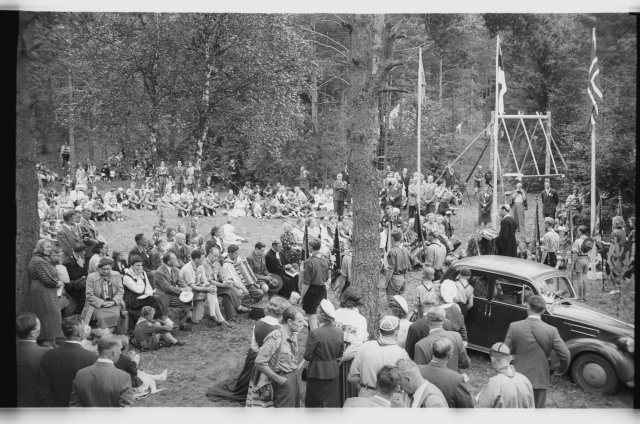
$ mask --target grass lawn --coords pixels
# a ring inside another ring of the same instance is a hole
[[[211,402],[205,395],[206,390],[217,382],[237,376],[243,365],[246,353],[249,348],[253,322],[245,314],[240,316],[239,322],[224,330],[212,324],[193,325],[194,332],[175,331],[178,339],[187,341],[186,346],[141,353],[141,369],[154,374],[169,369],[168,381],[159,385],[168,389],[135,403],[140,407],[199,406],[236,407],[240,404],[225,402]],[[627,408],[632,406],[632,390],[624,389],[617,395],[606,397],[587,394],[574,385],[570,379],[555,377],[549,392],[549,407],[572,408]],[[126,211],[129,221],[110,223],[98,222],[97,226],[109,242],[110,249],[129,250],[134,244],[134,235],[139,232],[151,233],[151,228],[159,221],[156,212],[140,211]],[[251,253],[253,245],[258,241],[267,242],[281,234],[284,220],[259,220],[252,218],[245,217],[233,219],[238,234],[248,239],[249,243],[240,244],[240,255],[244,257]],[[472,395],[476,395],[494,374],[487,355],[470,351],[471,366],[467,373],[471,380],[469,384]],[[477,215],[477,205],[462,207],[454,218],[454,225],[459,238],[464,241],[475,230],[474,225]],[[615,297],[607,294],[611,288],[607,286],[604,294],[599,281],[592,281],[589,295],[590,303],[607,313],[615,316],[616,308]],[[213,225],[225,223],[225,216],[200,219],[199,230],[200,235],[207,235]],[[177,218],[176,210],[168,210],[165,214],[166,225],[175,228],[186,220]],[[408,284],[407,297],[411,298],[421,274],[413,273]],[[620,310],[621,319],[633,322],[634,310]],[[303,353],[306,340],[306,330],[299,336],[300,360]],[[527,211],[527,220],[531,221],[533,210]],[[335,297],[331,293],[330,298],[337,304]],[[106,187],[100,187],[102,193]],[[306,387],[303,381],[302,390]]]
[[[154,374],[168,369],[168,380],[158,385],[166,390],[135,403],[136,407],[237,407],[242,405],[226,402],[211,402],[204,394],[215,383],[238,375],[243,365],[246,353],[249,348],[253,322],[244,314],[239,316],[239,322],[224,330],[212,324],[193,325],[194,332],[175,331],[178,339],[187,341],[186,346],[141,353],[140,369]],[[548,408],[631,408],[633,403],[633,390],[624,388],[614,396],[599,396],[585,393],[574,384],[569,377],[554,377],[548,394]],[[152,234],[152,226],[158,223],[158,216],[155,212],[141,211],[125,211],[130,220],[113,223],[97,223],[98,228],[108,240],[110,249],[116,249],[128,252],[134,245],[134,235],[142,231],[148,235]],[[260,220],[245,217],[233,219],[237,234],[246,238],[249,242],[240,245],[240,256],[245,257],[251,253],[253,245],[258,241],[262,241],[269,246],[269,241],[279,236],[282,232],[283,220]],[[612,287],[608,284],[603,292],[601,280],[592,280],[587,295],[589,304],[612,316],[619,314],[619,320],[635,323],[635,306],[632,301],[630,307],[619,307],[619,296],[607,295]],[[472,396],[476,395],[494,374],[487,355],[470,351],[471,367],[466,371],[470,379],[469,386]],[[452,219],[457,238],[465,243],[469,235],[475,233],[478,209],[475,200],[469,205],[465,196],[465,204]],[[477,143],[455,166],[465,179],[482,149],[482,143]],[[224,224],[226,217],[220,216],[212,218],[202,218],[199,223],[199,234],[206,238],[212,226]],[[535,201],[531,192],[529,198],[529,209],[526,213],[526,237],[532,240],[535,211]],[[168,210],[164,215],[167,227],[177,228],[180,223],[188,224],[186,220],[177,218],[176,210]],[[411,273],[405,295],[410,303],[421,273]],[[97,183],[102,194],[109,188],[121,186],[126,189],[129,181],[117,181],[109,184]],[[300,360],[304,351],[307,332],[303,331],[299,336]],[[462,136],[454,150],[461,151],[472,138]],[[47,157],[42,157],[47,165],[55,168],[56,157],[52,154]],[[488,168],[488,153],[479,164]],[[331,292],[329,297],[337,305],[336,297]],[[468,183],[469,193],[473,197],[472,184]],[[301,386],[304,394],[306,384],[302,381]]]

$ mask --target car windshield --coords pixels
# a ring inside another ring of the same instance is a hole
[[[571,285],[566,277],[562,277],[551,277],[539,283],[539,287],[540,293],[547,303],[553,303],[559,300],[570,298],[575,298],[575,294]]]

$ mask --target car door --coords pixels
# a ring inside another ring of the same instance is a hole
[[[489,332],[488,319],[487,315],[489,304],[487,297],[490,285],[490,279],[489,274],[471,269],[472,276],[469,281],[474,288],[474,304],[472,308],[468,310],[467,316],[465,320],[465,324],[467,331],[468,343],[486,348],[491,346],[487,341]]]
[[[488,347],[498,342],[503,342],[506,336],[510,323],[528,318],[527,309],[524,303],[528,292],[532,292],[532,287],[524,281],[509,277],[495,275],[492,279],[492,288],[488,305],[487,319],[488,321]]]

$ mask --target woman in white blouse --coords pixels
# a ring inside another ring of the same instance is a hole
[[[129,312],[133,311],[137,318],[140,314],[140,309],[146,306],[150,306],[155,310],[154,319],[161,319],[165,318],[162,307],[153,294],[153,290],[150,284],[146,273],[143,269],[143,261],[141,257],[137,256],[132,256],[130,264],[130,268],[125,269],[123,278],[124,294],[123,299]]]

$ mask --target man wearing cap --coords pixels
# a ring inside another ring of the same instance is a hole
[[[589,239],[589,242],[585,243],[587,239],[587,226],[582,225],[577,228],[578,236],[574,242],[571,249],[572,254],[573,270],[576,275],[576,284],[578,301],[586,301],[586,296],[587,288],[586,277],[589,267],[589,260],[588,255],[593,246],[593,239]]]
[[[98,263],[98,271],[90,274],[86,280],[86,303],[81,315],[86,325],[92,320],[96,320],[97,328],[113,333],[118,324],[121,312],[126,312],[126,306],[123,299],[124,291],[122,280],[122,275],[118,272],[112,270],[112,259],[103,256]]]
[[[297,274],[292,277],[285,272],[293,270],[293,268],[286,257],[281,253],[282,249],[282,243],[279,239],[275,239],[272,243],[271,248],[265,255],[265,260],[267,271],[273,274],[280,276],[283,282],[282,287],[278,293],[278,295],[288,299],[293,291],[298,292],[298,281],[299,277]]]
[[[553,350],[559,359],[559,364],[556,371],[561,374],[567,371],[570,361],[570,353],[565,343],[560,337],[556,328],[542,321],[541,316],[546,307],[546,302],[541,296],[533,295],[528,300],[528,318],[510,324],[504,343],[509,347],[511,353],[515,355],[514,364],[515,370],[521,373],[529,379],[533,388],[536,408],[545,408],[547,389],[550,383],[550,355]]]
[[[559,202],[558,192],[550,187],[550,181],[547,177],[544,182],[544,189],[541,193],[542,202],[543,206],[543,214],[544,218],[550,217],[551,218],[555,218],[556,208]]]
[[[400,229],[395,228],[391,232],[391,248],[388,253],[387,260],[387,266],[385,284],[385,289],[388,302],[396,295],[405,293],[405,276],[406,272],[412,269],[410,253],[406,248],[402,247],[402,241],[403,235]]]
[[[496,244],[498,255],[506,256],[517,257],[517,243],[515,235],[517,227],[517,223],[510,214],[510,207],[506,204],[501,205],[498,213],[501,217],[500,226],[500,230],[497,238],[496,239]]]
[[[72,315],[78,309],[82,310],[85,304],[86,278],[88,274],[85,265],[89,260],[85,258],[85,245],[81,243],[77,243],[74,247],[73,254],[65,259],[62,264],[67,270],[69,276],[70,282],[65,285],[65,292],[70,296],[69,303],[66,309],[67,315]]]
[[[321,300],[327,298],[326,283],[329,278],[329,268],[330,264],[328,259],[320,253],[321,243],[319,239],[311,237],[308,242],[308,245],[311,250],[309,259],[304,264],[304,271],[301,290],[302,304],[303,309],[307,315],[309,324],[309,331],[318,327],[316,312]]]
[[[443,275],[443,268],[446,256],[446,247],[442,245],[438,236],[439,235],[438,230],[433,230],[427,237],[427,241],[429,244],[425,250],[425,258],[424,267],[430,267],[434,269],[434,280],[440,280]]]
[[[549,217],[544,219],[545,229],[546,231],[544,235],[541,239],[542,243],[541,250],[542,248],[542,255],[541,262],[552,267],[556,267],[557,261],[557,257],[556,253],[559,249],[560,245],[560,236],[554,231],[555,220]]]
[[[447,368],[447,363],[453,352],[453,345],[449,339],[445,338],[439,338],[433,344],[433,359],[426,365],[419,365],[418,367],[423,378],[432,383],[441,390],[447,402],[449,408],[473,408],[473,401],[471,396],[465,383],[464,377],[460,374]]]
[[[359,397],[364,397],[369,398],[375,395],[376,391],[376,376],[379,370],[385,366],[395,366],[398,360],[403,359],[409,359],[406,351],[399,347],[396,342],[396,336],[399,328],[400,322],[398,318],[393,316],[386,316],[381,319],[379,326],[380,330],[380,336],[378,339],[365,342],[357,352],[351,366],[348,377],[349,382],[356,383],[359,387]],[[401,393],[396,393],[391,400],[393,407],[405,407],[405,402]]]
[[[418,365],[409,359],[400,359],[396,364],[401,377],[400,381],[400,385],[405,392],[411,396],[411,401],[408,407],[415,408],[448,408],[448,404],[444,395],[440,389],[430,382],[424,379],[419,370]]]
[[[483,390],[477,395],[478,403],[478,408],[535,408],[534,393],[531,383],[527,377],[515,371],[514,366],[510,365],[512,358],[509,347],[504,343],[499,342],[494,344],[491,348],[490,355],[492,367],[497,371],[497,375],[491,378]]]
[[[376,390],[374,395],[368,398],[362,397],[353,397],[346,399],[343,408],[374,407],[382,407],[391,408],[391,399],[400,389],[400,375],[396,367],[387,365],[381,368],[376,375]]]
[[[453,346],[452,353],[447,363],[447,367],[452,370],[457,372],[461,369],[465,369],[469,367],[469,359],[461,335],[455,331],[447,331],[443,329],[444,320],[446,315],[444,308],[437,306],[429,309],[427,313],[427,319],[429,323],[430,330],[429,335],[415,344],[415,362],[419,365],[427,364],[433,359],[433,344],[437,339],[445,337],[451,341]]]
[[[163,256],[163,265],[156,270],[156,288],[154,295],[162,306],[165,313],[172,307],[181,308],[179,318],[180,323],[179,328],[184,331],[191,331],[191,328],[186,325],[186,318],[190,315],[193,308],[191,302],[185,303],[180,300],[180,295],[184,292],[192,292],[191,287],[188,287],[180,276],[175,253],[168,251]]]
[[[274,278],[268,270],[265,257],[265,244],[262,242],[256,242],[253,253],[246,258],[247,263],[251,268],[258,281],[259,286],[260,285],[266,284],[268,292],[272,295],[278,293],[283,286],[283,279],[276,274],[274,275],[279,278]]]

